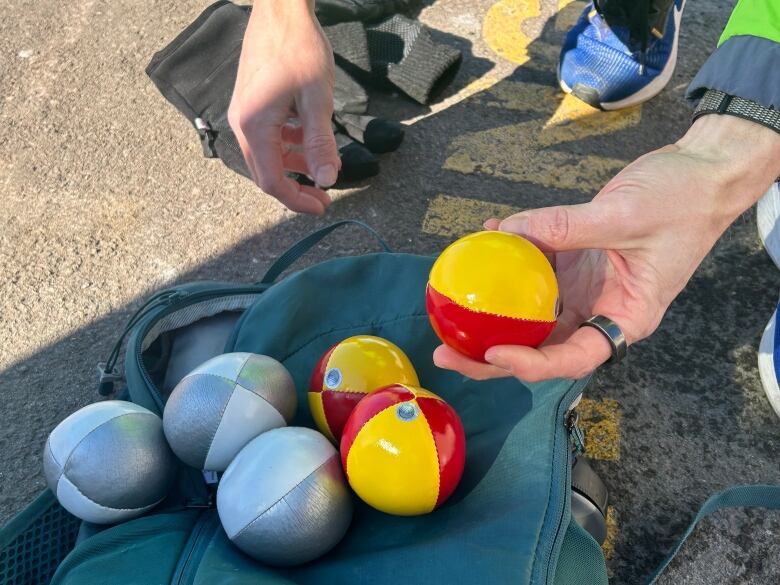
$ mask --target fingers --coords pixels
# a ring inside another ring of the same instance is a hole
[[[596,248],[603,249],[612,249],[629,235],[628,230],[631,222],[622,221],[617,203],[611,200],[605,204],[598,201],[578,205],[550,207],[526,211],[511,216],[500,222],[498,229],[524,236],[535,243],[545,252]]]
[[[317,215],[323,215],[327,207],[331,202],[330,197],[323,191],[315,187],[305,186],[301,185],[289,177],[283,177],[283,187],[281,184],[276,191],[283,194],[277,197],[286,207],[293,211]]]
[[[481,363],[473,360],[463,355],[446,345],[441,345],[433,352],[433,360],[435,365],[441,368],[456,371],[470,378],[477,380],[482,380],[494,378],[507,377],[511,375],[508,371],[489,364]]]
[[[524,381],[533,382],[556,378],[564,378],[575,379],[584,377],[593,371],[610,357],[611,351],[609,343],[601,333],[590,327],[584,327],[576,330],[565,342],[536,348],[521,346],[497,346],[489,349],[484,356],[488,363]]]
[[[281,140],[286,143],[298,145],[302,144],[304,137],[304,132],[302,126],[294,126],[290,124],[284,124],[281,129]]]
[[[296,101],[299,119],[303,130],[303,146],[309,170],[307,174],[311,176],[318,185],[325,187],[332,186],[337,180],[340,161],[331,121],[333,112],[333,100],[332,91],[328,92],[320,86],[304,88]]]
[[[268,125],[243,121],[239,126],[240,130],[236,134],[253,178],[257,185],[265,192],[276,198],[290,209],[297,212],[322,215],[331,201],[327,193],[315,187],[302,186],[283,174],[286,169],[307,174],[309,168],[304,155],[293,151],[286,152],[282,140],[284,125]],[[291,130],[286,134],[294,139],[296,133]]]
[[[498,230],[501,222],[501,220],[494,218],[490,218],[483,223],[483,227],[485,230],[492,231]]]
[[[303,174],[304,175],[308,175],[308,167],[305,156],[301,152],[290,151],[282,155],[283,165],[285,170]]]
[[[440,346],[434,351],[433,358],[435,365],[441,368],[454,370],[472,379],[481,380],[513,376],[525,382],[535,382],[558,378],[578,379],[588,375],[611,356],[610,345],[601,333],[591,327],[584,327],[576,330],[567,340],[562,343],[534,348],[523,346],[497,346],[489,349],[485,356],[487,364],[472,360],[445,345]]]

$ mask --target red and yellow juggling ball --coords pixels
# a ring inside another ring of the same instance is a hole
[[[479,361],[484,361],[485,350],[496,345],[524,345],[536,347],[546,339],[556,324],[558,308],[558,287],[554,272],[546,257],[534,244],[517,235],[495,231],[485,231],[468,235],[454,242],[443,251],[432,267],[426,293],[426,305],[433,329],[443,342],[463,354]]]
[[[309,404],[314,419],[320,431],[337,443],[341,438],[342,430],[352,410],[367,393],[394,383],[419,385],[418,377],[410,360],[399,347],[385,339],[369,335],[358,335],[346,339],[330,348],[319,361],[310,380],[309,393]]]
[[[391,514],[407,516],[429,513],[442,504],[454,491],[462,475],[465,458],[465,438],[462,424],[454,409],[438,396],[422,388],[401,384],[394,384],[371,393],[355,407],[345,426],[340,445],[342,463],[351,487],[368,504],[381,511]]]

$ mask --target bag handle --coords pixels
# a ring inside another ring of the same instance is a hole
[[[714,512],[721,509],[741,507],[759,507],[773,509],[780,509],[780,486],[764,485],[736,485],[728,488],[712,496],[706,501],[690,524],[685,532],[675,545],[670,553],[650,578],[648,585],[653,585],[677,554],[686,540],[694,530],[699,521]]]
[[[344,225],[357,225],[373,235],[385,252],[392,252],[391,248],[379,234],[379,233],[365,223],[355,220],[342,220],[313,232],[293,245],[278,258],[269,268],[258,284],[273,284],[280,274],[282,273],[302,256],[333,231]]]

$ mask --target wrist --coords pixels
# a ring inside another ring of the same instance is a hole
[[[707,165],[711,170],[710,178],[717,208],[729,223],[754,204],[780,174],[780,133],[754,122],[729,115],[708,114],[698,118],[676,145],[680,153]]]
[[[315,0],[256,0],[253,4],[252,11],[252,15],[262,15],[262,18],[266,24],[269,22],[288,22],[303,18],[315,19]]]

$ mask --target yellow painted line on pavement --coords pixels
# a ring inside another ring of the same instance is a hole
[[[593,459],[615,461],[620,460],[620,421],[622,417],[622,412],[617,400],[607,399],[598,400],[583,398],[577,408],[579,415],[579,422],[585,436],[585,455]]]
[[[495,218],[502,219],[521,210],[508,205],[446,195],[437,195],[430,203],[422,224],[422,231],[428,234],[456,238],[483,229],[483,224],[486,219]]]
[[[615,112],[604,112],[591,107],[572,96],[565,96],[552,87],[528,82],[523,83],[505,80],[470,98],[482,105],[516,111],[545,115],[546,119],[537,117],[518,123],[511,123],[513,115],[507,113],[507,124],[460,135],[450,143],[443,168],[465,174],[484,174],[518,182],[531,182],[549,188],[572,189],[594,194],[621,169],[627,164],[625,160],[592,155],[583,155],[550,148],[554,146],[577,141],[593,136],[608,134],[638,125],[641,121],[641,107]]]
[[[541,40],[530,37],[525,29],[532,19],[539,18],[542,14],[541,0],[499,0],[488,10],[483,21],[482,35],[488,46],[501,57],[520,66],[528,64],[539,70],[546,69],[557,60],[559,48]]]
[[[593,135],[605,134],[636,126],[641,122],[641,105],[617,111],[602,111],[587,104],[572,95],[564,94],[557,88],[530,82],[518,82],[509,80],[497,81],[490,79],[480,78],[465,88],[476,88],[472,93],[481,105],[509,110],[543,114],[549,116],[542,126],[543,132],[557,126],[566,128],[560,133],[561,138],[550,144],[576,140]]]
[[[541,122],[535,121],[526,123],[511,125],[465,134],[453,140],[449,147],[448,156],[443,165],[444,169],[467,174],[484,174],[517,182],[529,182],[549,188],[570,189],[596,194],[607,181],[626,165],[625,160],[551,150],[540,150],[538,140],[534,140],[534,134],[539,135]]]
[[[607,516],[606,520],[607,524],[607,536],[605,540],[602,544],[602,550],[606,559],[611,559],[614,553],[616,540],[619,532],[616,511],[613,506],[607,506]]]
[[[459,136],[450,145],[444,165],[445,169],[468,174],[485,174],[517,182],[532,182],[547,188],[574,189],[594,194],[628,162],[617,158],[574,154],[550,147],[615,132],[638,125],[641,120],[641,106],[616,112],[603,112],[591,107],[572,96],[563,94],[558,88],[533,83],[504,80],[471,97],[483,105],[547,116],[547,120],[533,119],[512,124],[513,116],[507,114],[507,124]],[[488,10],[483,23],[483,36],[488,45],[500,56],[512,62],[547,71],[556,66],[559,47],[551,47],[556,55],[552,59],[546,43],[530,36],[529,29],[538,30],[545,11],[540,0],[499,0]],[[557,0],[558,17],[565,12],[577,15],[582,8],[581,0]]]

